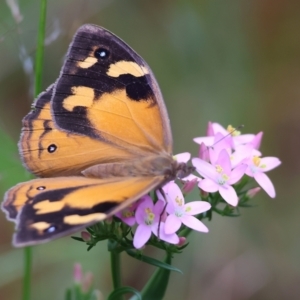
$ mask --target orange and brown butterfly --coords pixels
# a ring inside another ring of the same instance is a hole
[[[78,29],[69,48],[66,60],[57,81],[44,92],[39,95],[34,104],[34,109],[23,120],[23,126],[19,146],[20,155],[26,168],[40,178],[18,184],[6,192],[2,207],[8,218],[16,223],[16,232],[13,239],[14,246],[23,246],[45,242],[77,231],[113,215],[152,190],[177,177],[184,177],[194,170],[184,163],[179,163],[172,157],[172,138],[168,114],[159,87],[151,70],[144,60],[123,41],[108,31],[95,25],[86,24]]]

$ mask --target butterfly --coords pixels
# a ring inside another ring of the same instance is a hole
[[[8,219],[16,223],[16,231],[13,238],[13,245],[17,247],[41,243],[70,234],[112,216],[152,190],[160,187],[169,181],[187,176],[194,168],[178,162],[172,157],[172,137],[169,118],[159,87],[151,70],[144,60],[122,40],[104,28],[95,25],[87,24],[80,27],[74,36],[58,79],[35,100],[32,111],[24,117],[20,140],[18,145],[21,158],[25,167],[39,178],[18,184],[6,192],[2,207]]]

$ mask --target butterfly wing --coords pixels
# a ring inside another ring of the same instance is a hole
[[[50,108],[50,102],[53,92],[53,84],[44,92],[40,94],[34,104],[34,108],[23,120],[23,126],[21,136],[19,143],[19,150],[21,158],[26,168],[35,175],[41,177],[65,176],[72,175],[79,175],[82,170],[98,163],[107,163],[131,159],[133,155],[124,149],[121,149],[111,144],[82,135],[69,133],[58,129],[55,123],[52,119]]]
[[[143,59],[121,40],[105,29],[92,25],[84,25],[77,31],[71,45],[59,78],[54,85],[40,95],[35,104],[35,109],[24,118],[21,139],[19,143],[20,152],[26,167],[38,176],[54,177],[45,179],[38,179],[17,185],[7,192],[2,208],[7,214],[8,218],[15,221],[17,229],[14,240],[16,246],[29,245],[47,241],[76,231],[108,217],[125,207],[165,181],[167,174],[171,174],[174,169],[172,155],[172,139],[168,115],[157,83],[152,72]],[[86,177],[55,177],[81,174],[84,169]],[[150,172],[144,170],[149,167],[150,162],[156,162],[158,169],[151,164]],[[160,161],[166,161],[166,165],[161,165]]]
[[[13,242],[14,246],[24,246],[48,241],[77,231],[109,217],[138,199],[163,181],[163,177],[139,177],[100,179],[93,179],[82,177],[62,177],[30,180],[32,181],[19,184],[12,188],[6,193],[2,208],[6,212],[8,219],[16,221],[16,231]]]
[[[126,44],[120,39],[108,31],[100,27],[88,24],[79,28],[69,48],[68,55],[55,86],[51,104],[53,117],[56,125],[61,129],[69,133],[75,133],[108,143],[131,152],[136,156],[146,156],[150,153],[172,153],[172,139],[168,115],[157,83],[152,72],[143,59],[139,56]]]

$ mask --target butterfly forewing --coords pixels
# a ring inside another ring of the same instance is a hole
[[[121,40],[105,29],[92,25],[84,25],[77,32],[69,49],[66,61],[62,69],[61,74],[55,85],[55,93],[52,99],[52,110],[56,124],[62,129],[68,132],[73,132],[88,136],[93,139],[103,140],[117,145],[122,148],[128,149],[138,155],[148,155],[149,153],[172,152],[172,141],[168,116],[156,81],[149,67],[136,53]]]

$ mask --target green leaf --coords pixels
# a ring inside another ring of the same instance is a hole
[[[154,259],[154,258],[143,255],[140,253],[136,251],[132,250],[126,250],[126,253],[130,256],[134,258],[144,262],[162,269],[170,271],[174,271],[178,272],[182,274],[182,271],[179,269],[175,267],[170,264]]]
[[[114,290],[108,297],[107,300],[114,300],[121,299],[120,295],[121,296],[125,294],[130,293],[135,294],[135,298],[133,299],[137,299],[141,300],[143,299],[140,293],[140,292],[133,288],[128,286],[124,286]]]
[[[89,248],[88,246],[87,251],[89,251],[96,245],[89,245]]]
[[[164,296],[168,285],[170,273],[170,270],[159,268],[154,273],[150,279],[141,292],[143,300],[154,300],[152,299],[159,300],[164,299]],[[164,261],[165,264],[170,265],[171,265],[171,262],[172,258],[171,254],[167,253],[167,255]],[[138,300],[135,296],[130,299],[131,300]]]
[[[84,242],[84,240],[82,238],[74,236],[71,236],[72,239],[82,242]]]

